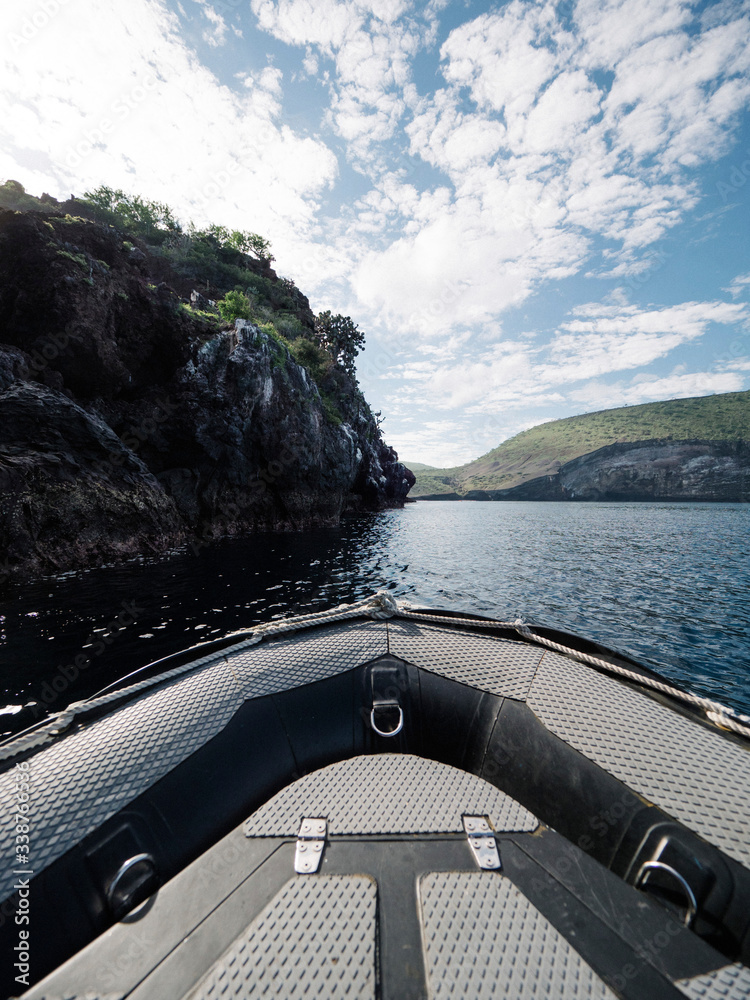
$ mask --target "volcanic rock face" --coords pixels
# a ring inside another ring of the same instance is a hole
[[[187,540],[199,545],[212,538],[264,529],[289,529],[336,522],[344,509],[377,510],[401,505],[415,479],[382,440],[377,424],[354,383],[337,367],[319,387],[279,340],[240,320],[234,330],[221,331],[190,311],[167,285],[148,280],[163,274],[164,266],[108,228],[77,219],[0,211],[0,579],[80,567],[139,553],[161,551]]]
[[[750,447],[744,442],[672,441],[652,441],[609,446],[565,464],[558,474],[560,488],[565,498],[591,500],[692,500],[738,502],[750,500]]]
[[[474,500],[505,500],[694,501],[750,502],[750,446],[745,442],[656,440],[609,445],[562,465],[556,474],[536,478],[508,490],[468,492],[463,499]]]
[[[105,424],[60,393],[36,384],[17,382],[0,394],[1,435],[0,450],[0,529],[6,573],[21,567],[32,573],[92,564],[114,558],[162,550],[167,539],[175,543],[186,535],[174,503],[146,467]]]

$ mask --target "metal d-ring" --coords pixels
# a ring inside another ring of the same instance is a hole
[[[111,909],[115,910],[115,895],[119,884],[126,874],[135,866],[143,862],[149,863],[153,871],[155,871],[155,863],[153,857],[147,853],[141,853],[130,858],[122,864],[107,888],[106,893],[106,899]]]
[[[382,703],[377,706],[379,708],[398,708],[399,716],[399,720],[397,726],[392,730],[387,732],[382,730],[376,725],[375,718],[376,707],[372,707],[370,719],[372,729],[379,735],[386,738],[395,736],[402,730],[404,722],[404,718],[402,709],[400,705],[396,704],[387,705]]]
[[[635,878],[634,886],[638,888],[644,880],[645,874],[650,870],[661,870],[672,876],[684,891],[688,904],[683,924],[689,929],[697,913],[697,901],[690,885],[680,873],[671,866],[659,861],[647,861],[642,864]]]

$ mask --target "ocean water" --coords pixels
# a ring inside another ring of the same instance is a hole
[[[34,699],[56,710],[169,653],[269,619],[336,606],[384,589],[413,603],[549,625],[593,639],[633,657],[680,685],[750,713],[750,504],[418,502],[400,510],[348,518],[338,528],[224,541],[160,559],[65,576],[7,590],[0,597],[0,679],[6,711],[0,714],[0,733],[16,729],[17,707]]]

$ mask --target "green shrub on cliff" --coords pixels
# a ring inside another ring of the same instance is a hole
[[[221,317],[226,321],[232,323],[238,318],[248,320],[251,318],[251,303],[247,295],[240,291],[234,290],[226,293],[224,297],[217,302],[217,308]]]
[[[137,195],[129,195],[119,189],[114,189],[102,185],[92,191],[85,192],[82,199],[93,211],[98,220],[128,231],[160,244],[166,240],[170,233],[181,232],[182,228],[169,205],[165,203],[144,199]]]
[[[328,310],[315,317],[315,333],[317,343],[328,351],[332,358],[343,367],[351,377],[355,379],[355,359],[364,345],[365,335],[349,317],[338,314],[334,315]]]
[[[327,375],[333,364],[333,360],[326,350],[304,337],[297,337],[290,345],[291,352],[296,361],[308,370],[313,380],[318,383]]]
[[[43,201],[27,193],[24,187],[20,182],[10,179],[0,186],[0,206],[15,211],[39,211],[47,207]]]

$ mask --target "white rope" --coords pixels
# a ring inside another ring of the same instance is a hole
[[[447,617],[411,612],[402,608],[399,612],[399,617],[457,624],[478,625],[512,628],[522,636],[529,640],[615,675],[626,678],[666,694],[676,699],[701,708],[711,722],[720,727],[750,738],[750,717],[741,714],[726,706],[712,700],[684,691],[645,675],[614,664],[608,661],[557,643],[534,632],[520,620],[512,622]]]
[[[126,687],[82,701],[72,703],[39,727],[0,746],[0,761],[45,744],[67,729],[79,714],[103,707],[123,698],[128,698],[140,692],[194,670],[230,651],[249,648],[266,638],[314,625],[333,622],[366,615],[377,620],[386,619],[398,613],[398,605],[390,595],[381,592],[354,604],[344,604],[332,609],[299,617],[261,624],[234,634],[234,637],[249,636],[245,640],[218,653],[214,653]]]
[[[263,624],[235,633],[226,638],[248,636],[242,642],[129,686],[79,702],[73,703],[39,727],[0,746],[0,761],[47,743],[68,728],[78,714],[100,708],[192,671],[231,651],[249,648],[266,638],[312,626],[366,616],[379,621],[394,617],[434,623],[513,629],[524,638],[615,675],[626,678],[703,709],[708,719],[718,726],[750,738],[750,717],[739,714],[715,701],[685,692],[650,677],[555,642],[535,633],[520,620],[506,622],[489,619],[444,616],[412,611],[406,602],[399,603],[387,592],[379,592],[355,604],[343,604],[329,610]]]

